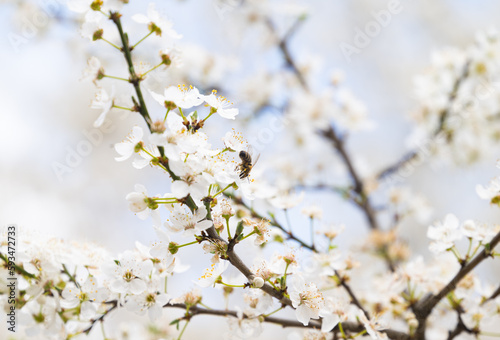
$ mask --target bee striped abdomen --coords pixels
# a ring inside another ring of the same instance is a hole
[[[239,154],[240,160],[241,158],[241,163],[236,167],[240,171],[239,176],[240,180],[248,177],[253,166],[252,163],[252,159],[251,154],[245,151],[240,151]]]

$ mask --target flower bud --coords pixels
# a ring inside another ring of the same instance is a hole
[[[143,149],[144,144],[141,140],[140,142],[136,144],[134,148],[134,152],[137,153]]]
[[[103,0],[95,0],[90,4],[90,8],[94,11],[100,11],[103,4]]]
[[[93,41],[100,40],[102,38],[103,34],[103,29],[98,29],[100,30],[95,31],[93,35]]]
[[[177,253],[179,248],[177,243],[173,242],[170,242],[168,246],[168,249],[171,254],[175,254]]]
[[[235,236],[236,238],[240,235],[242,234],[244,226],[243,227],[243,223],[244,222],[240,221],[237,226]]]
[[[158,27],[155,23],[151,22],[150,24],[149,22],[148,28],[150,31],[155,33],[156,35],[161,36],[162,31],[161,31],[160,27]]]
[[[411,328],[417,328],[418,326],[418,320],[416,318],[412,318],[407,321],[408,322],[408,326]]]
[[[168,66],[169,65],[170,65],[172,61],[171,60],[170,56],[167,54],[161,54],[162,63]]]
[[[159,206],[157,202],[156,202],[154,198],[149,198],[149,197],[145,199],[145,201],[147,205],[147,207],[151,209],[152,210],[156,210]]]
[[[264,279],[260,277],[256,276],[252,281],[252,283],[253,287],[258,288],[260,288],[264,286]]]
[[[169,109],[167,110],[172,110],[176,108],[177,108],[177,106],[174,102],[170,101],[165,101],[164,104],[165,108]]]

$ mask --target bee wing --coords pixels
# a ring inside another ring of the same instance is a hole
[[[260,155],[259,153],[253,162],[252,167],[256,165],[260,157]]]
[[[252,157],[253,157],[253,149],[252,145],[248,145],[247,150],[246,150],[248,154]]]

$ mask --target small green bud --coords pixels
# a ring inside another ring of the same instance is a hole
[[[142,141],[138,143],[137,143],[134,148],[134,152],[137,153],[143,149],[143,143]]]
[[[283,237],[280,235],[275,235],[273,241],[280,243],[283,243],[285,241]]]
[[[155,33],[156,35],[161,36],[162,31],[161,30],[155,23],[151,22],[150,24],[149,22],[148,28],[150,31]]]
[[[173,242],[170,242],[168,246],[168,249],[171,254],[175,254],[177,253],[179,248],[177,243]]]
[[[244,228],[243,223],[243,221],[240,221],[237,226],[236,230],[235,237],[239,237],[242,233]]]
[[[178,107],[176,105],[174,102],[170,101],[165,101],[164,105],[168,110],[172,110]]]
[[[171,61],[172,63],[170,56],[167,54],[161,54],[162,63],[168,66],[171,65]]]
[[[93,41],[100,40],[102,38],[103,34],[103,29],[98,29],[100,30],[95,31],[93,35]]]
[[[96,78],[98,80],[99,80],[103,79],[105,75],[105,71],[104,68],[101,67],[98,71]]]
[[[153,199],[155,198],[151,198],[147,197],[149,198],[145,198],[144,202],[145,201],[149,209],[155,210],[159,207],[158,203]]]
[[[491,203],[494,204],[499,205],[500,207],[500,196],[495,196],[497,197],[493,197],[491,200]]]
[[[94,11],[100,11],[103,4],[103,0],[95,0],[90,4],[90,8]]]

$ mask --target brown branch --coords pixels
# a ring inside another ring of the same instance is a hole
[[[151,121],[142,94],[140,87],[140,78],[137,76],[133,67],[130,48],[128,44],[128,37],[123,31],[121,24],[119,13],[111,13],[111,19],[116,25],[119,31],[123,46],[122,50],[128,65],[131,78],[131,82],[134,86],[139,102],[139,110],[151,130]],[[355,187],[355,191],[361,198],[361,206],[370,222],[370,226],[375,229],[378,228],[374,215],[373,209],[364,193],[363,184],[355,171],[351,161],[344,149],[342,141],[339,148],[337,148],[345,162],[354,181]],[[299,18],[280,42],[279,47],[288,66],[292,69],[303,89],[308,90],[307,84],[304,77],[296,65],[288,49],[288,41],[293,34],[302,22],[302,18]],[[227,255],[230,263],[246,276],[251,283],[255,276],[234,251],[234,247],[228,247]],[[290,299],[285,296],[267,283],[260,289],[277,299],[285,306],[292,306]],[[285,327],[304,327],[300,322],[281,319],[273,317],[265,317],[264,321],[279,324]],[[301,240],[288,231],[273,218],[272,224],[288,234],[289,238],[294,240],[312,251],[316,251],[314,245],[310,246],[306,244]],[[368,313],[363,309],[359,301],[345,281],[341,280],[341,284],[347,291],[353,303],[364,312],[368,318]],[[346,322],[342,324],[345,331],[358,332],[363,331],[364,327],[360,324]],[[383,330],[389,337],[395,339],[409,339],[408,334],[390,330]],[[113,306],[97,319],[93,320],[91,325],[84,332],[89,332],[96,323],[104,319],[104,317],[117,307],[117,302],[114,302]],[[208,235],[212,238],[228,244],[225,240],[220,237],[213,226],[207,230]],[[196,307],[191,307],[190,311],[196,311],[197,314],[218,314],[213,310],[207,310]],[[311,321],[308,327],[317,328],[321,328],[321,322]],[[236,312],[220,311],[219,315],[231,315],[236,316]],[[249,209],[254,217],[263,218],[252,209]],[[270,20],[268,24],[273,32],[276,33],[274,26]],[[167,168],[168,171],[173,179],[177,177]],[[208,207],[207,219],[210,219],[210,207]],[[185,308],[185,306],[176,306],[181,307]]]
[[[344,145],[344,141],[337,135],[332,127],[327,130],[319,133],[331,140],[335,148],[339,153],[354,183],[354,192],[359,196],[351,201],[358,206],[364,213],[369,225],[373,229],[379,229],[375,211],[364,188],[364,184],[354,167],[350,157],[346,151]],[[288,41],[298,28],[303,20],[303,18],[299,18],[285,35],[279,42],[279,48],[287,64],[293,71],[300,84],[305,91],[309,91],[305,78],[298,68],[288,49]],[[383,256],[389,269],[393,272],[395,271],[395,266],[394,262],[384,249]],[[269,18],[266,22],[272,33],[277,35],[275,26]],[[283,228],[276,226],[288,233],[290,237],[305,246],[303,242],[295,238]]]
[[[351,159],[345,148],[344,140],[340,138],[332,127],[330,127],[326,130],[320,132],[323,136],[331,141],[334,147],[338,152],[350,175],[353,183],[353,191],[357,194],[358,198],[353,198],[356,203],[364,214],[369,226],[373,230],[378,230],[379,226],[376,217],[375,209],[373,207],[367,194],[363,183],[353,164]],[[382,249],[382,254],[390,271],[395,272],[395,264],[385,249]]]
[[[293,234],[291,230],[289,231],[284,228],[274,217],[268,218],[258,213],[251,207],[246,204],[241,198],[234,195],[230,193],[224,193],[225,196],[230,198],[235,203],[242,206],[248,210],[253,218],[264,219],[268,220],[271,225],[276,227],[282,231],[287,235],[287,239],[292,240],[298,242],[302,246],[314,252],[318,251],[317,250],[314,245],[309,245]]]
[[[196,306],[190,306],[189,310],[185,304],[168,304],[163,307],[168,308],[178,308],[188,310],[190,316],[198,315],[202,315],[229,316],[238,317],[237,312],[230,310],[222,310],[201,308]],[[309,325],[305,326],[302,323],[295,320],[291,320],[267,316],[269,317],[257,317],[261,320],[271,323],[278,324],[284,327],[290,327],[305,328],[303,327],[320,329],[322,325],[318,322],[313,320],[310,321]],[[244,313],[242,318],[249,319]]]
[[[463,332],[471,333],[471,330],[464,324],[462,319],[461,316],[462,311],[457,311],[457,323],[455,329],[451,331],[449,331],[449,334],[447,340],[452,340]]]
[[[364,314],[365,315],[367,319],[371,319],[369,314],[364,308],[360,302],[357,298],[350,286],[349,286],[344,278],[340,276],[337,270],[334,270],[335,275],[337,276],[340,281],[340,285],[344,288],[350,297],[351,299],[351,303],[358,307]]]
[[[212,222],[212,226],[208,229],[206,231],[211,239],[216,240],[225,244],[228,246],[226,251],[227,259],[230,263],[242,273],[249,281],[249,282],[253,282],[255,275],[251,271],[244,263],[234,250],[233,244],[229,243],[221,237],[219,235],[216,231],[214,226]],[[277,299],[283,305],[288,306],[292,306],[291,300],[282,293],[278,291],[268,283],[265,282],[263,287],[259,288],[271,296]],[[206,199],[205,206],[207,210],[207,220],[212,220],[211,216],[211,212],[210,201]]]
[[[299,321],[286,319],[268,316],[267,317],[259,316],[258,319],[262,321],[279,325],[283,327],[310,328],[317,329],[321,329],[321,323],[315,320],[310,320],[309,324],[305,326]],[[226,310],[221,310],[201,308],[196,306],[191,306],[188,310],[189,316],[200,315],[229,316],[238,317],[236,311]],[[358,333],[366,329],[362,324],[351,322],[343,322],[342,325],[344,331]],[[405,333],[389,329],[380,331],[387,334],[389,338],[400,340],[408,340],[411,338]],[[187,310],[187,306],[184,304],[166,304],[164,308],[178,308]],[[339,332],[338,325],[331,331],[335,332]],[[243,318],[248,319],[249,317],[243,314]]]
[[[436,305],[446,296],[456,288],[460,281],[485,259],[492,256],[492,252],[495,247],[500,241],[500,231],[493,238],[489,244],[484,247],[482,251],[473,258],[469,263],[462,267],[452,280],[435,295],[429,295],[417,303],[413,308],[415,314],[420,322],[416,332],[415,337],[416,340],[425,340],[426,320]]]
[[[113,305],[103,313],[103,314],[96,318],[91,320],[91,324],[87,328],[80,332],[81,333],[85,333],[88,335],[89,333],[92,329],[98,322],[102,322],[107,315],[111,312],[116,309],[118,305],[118,301],[114,300],[110,301],[108,301],[104,303]]]
[[[459,90],[464,81],[469,75],[469,69],[470,61],[467,61],[464,66],[463,70],[460,76],[456,79],[448,98],[448,103],[445,109],[441,113],[438,125],[432,135],[432,139],[436,137],[445,129],[446,125],[446,121],[450,114],[457,96]],[[405,165],[415,159],[420,153],[416,150],[412,150],[404,155],[403,157],[394,164],[390,166],[379,172],[376,179],[381,180],[392,174],[396,172],[400,169]]]
[[[135,72],[132,61],[131,50],[128,41],[128,37],[126,33],[124,33],[121,23],[120,14],[117,12],[110,12],[110,18],[115,24],[118,30],[122,43],[122,51],[129,67],[130,78],[136,92],[140,105],[139,110],[151,131],[151,120],[148,113],[146,105],[143,98],[140,86],[140,79]],[[234,251],[232,247],[227,252],[228,259],[232,265],[238,269],[243,274],[252,282],[255,276]],[[261,289],[273,297],[277,299],[284,305],[292,306],[290,299],[286,297],[280,292],[276,291],[270,284],[266,283]],[[218,240],[227,244],[227,241],[221,238],[217,233],[213,225],[206,231],[212,239]],[[196,205],[189,195],[185,203],[194,211],[197,207]],[[174,180],[179,178],[168,167],[168,161],[165,165],[170,175]],[[210,220],[210,204],[207,204],[207,210],[208,214],[206,218]]]
[[[492,294],[491,296],[486,299],[483,303],[487,302],[487,301],[495,299],[496,297],[500,295],[500,285]]]
[[[319,132],[324,136],[332,141],[335,147],[340,154],[354,182],[354,191],[359,195],[360,201],[353,201],[363,210],[371,228],[374,229],[378,229],[378,225],[375,217],[375,213],[364,190],[363,184],[354,167],[351,160],[344,147],[343,141],[336,134],[331,126],[328,130]],[[288,42],[290,38],[300,26],[303,21],[303,18],[299,18],[281,40],[280,39],[279,46],[280,50],[287,64],[293,71],[299,82],[304,90],[309,91],[305,78],[298,68],[288,49]],[[272,21],[269,19],[265,21],[272,33],[276,35],[276,29]],[[390,267],[394,269],[392,264]]]
[[[350,297],[352,303],[362,310],[366,317],[369,319],[369,314],[364,308],[349,285],[346,282],[345,278],[341,277],[337,270],[333,270],[338,279],[340,284],[346,291]],[[274,218],[270,223],[288,234],[289,238],[300,243],[304,247],[312,251],[313,252],[318,253],[317,249],[313,246],[310,246],[306,244],[301,240],[295,236],[291,232],[287,232]],[[250,211],[251,215],[255,218],[264,219],[264,217],[260,215],[252,208],[247,205],[241,198],[237,197],[233,194],[225,193],[225,195],[233,200],[237,204],[241,205]]]
[[[358,173],[354,167],[353,163],[345,148],[344,140],[340,138],[332,127],[330,127],[326,130],[320,132],[326,138],[331,141],[334,147],[338,152],[350,175],[353,182],[353,191],[358,195],[359,205],[365,215],[370,227],[375,230],[379,228],[375,215],[375,212],[370,202],[365,190],[364,185]]]
[[[304,21],[303,17],[299,17],[294,23],[281,40],[278,36],[277,30],[274,24],[270,18],[266,18],[265,22],[271,32],[277,39],[279,41],[278,46],[281,53],[287,65],[292,71],[299,82],[301,86],[304,90],[309,91],[308,86],[305,78],[301,71],[298,68],[289,50],[288,45],[290,39]]]

